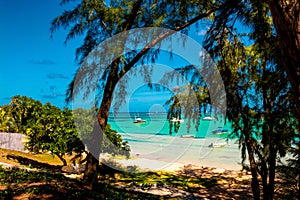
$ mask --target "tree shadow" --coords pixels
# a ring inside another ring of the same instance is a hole
[[[5,181],[7,188],[1,191],[0,186],[0,196],[4,196],[9,200],[12,194],[14,197],[27,193],[31,194],[30,199],[65,199],[71,197],[76,199],[80,198],[85,199],[87,197],[91,199],[102,199],[108,195],[117,199],[132,197],[140,199],[170,199],[239,199],[251,199],[252,197],[250,182],[250,178],[247,179],[244,172],[226,171],[222,172],[209,168],[197,168],[194,166],[188,165],[175,172],[157,171],[142,171],[136,166],[123,166],[112,160],[106,160],[105,163],[99,166],[99,182],[97,191],[90,191],[81,180],[70,179],[59,173],[47,173],[50,172],[61,172],[61,166],[55,166],[14,155],[8,155],[7,158],[16,160],[21,164],[32,168],[36,168],[48,172],[31,172],[20,169],[16,169],[6,170],[5,175],[0,171],[0,179]]]
[[[56,174],[41,172],[32,172],[20,169],[5,169],[0,167],[0,180],[5,180],[0,182],[0,197],[7,200],[14,199],[51,199],[55,200],[74,199],[144,199],[164,199],[158,195],[146,194],[133,191],[128,191],[121,188],[117,188],[105,183],[100,183],[96,189],[97,190],[90,190],[82,181],[75,179],[68,178],[60,174]]]
[[[129,172],[133,172],[132,173],[139,171],[139,168],[136,166],[124,166],[118,163],[112,159],[104,159],[100,166],[98,170],[100,175],[99,177],[99,181],[102,182],[114,183],[118,181],[121,174],[125,174]]]
[[[43,170],[51,172],[62,172],[61,168],[63,167],[59,165],[52,165],[45,163],[34,160],[20,156],[14,155],[8,155],[5,157],[9,160],[15,160],[22,165],[29,168],[35,168],[39,170]]]
[[[201,167],[203,168],[195,168],[189,164],[179,171],[177,171],[178,175],[185,177],[190,177],[189,183],[193,183],[192,182],[200,184],[205,187],[193,187],[191,192],[199,194],[198,196],[202,198],[217,199],[252,199],[251,184],[250,175],[248,175],[244,172],[240,171],[241,172],[225,170],[221,172],[213,168]]]
[[[250,182],[250,178],[246,177],[244,172],[225,171],[221,173],[210,168],[197,168],[188,165],[175,172],[157,171],[136,171],[132,172],[114,171],[113,175],[108,180],[105,176],[101,181],[107,181],[111,184],[128,190],[146,193],[158,194],[165,198],[188,199],[251,199],[252,197]]]

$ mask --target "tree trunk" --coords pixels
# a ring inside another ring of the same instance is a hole
[[[300,67],[300,4],[300,0],[287,0],[283,1],[273,0],[269,0],[268,2],[272,16],[274,25],[276,29],[279,44],[281,51],[281,57],[283,64],[285,68],[294,93],[297,106],[298,130],[300,130]],[[300,187],[300,180],[299,169],[298,172],[298,176],[299,178],[298,187]],[[300,199],[300,188],[298,188],[298,199]],[[298,151],[298,160],[300,153],[300,148]]]
[[[90,185],[93,190],[95,189],[98,183],[98,178],[99,158],[101,150],[102,135],[103,135],[102,131],[99,126],[99,125],[96,119],[95,121],[92,133],[89,134],[87,138],[83,139],[84,145],[85,143],[87,147],[89,151],[88,151],[86,159],[86,163],[84,176],[83,178],[85,182],[89,185]]]
[[[265,200],[273,199],[274,194],[275,176],[276,164],[276,160],[277,150],[276,150],[273,137],[276,137],[270,133],[265,133],[268,141],[268,144],[264,144],[264,146],[269,146],[269,150],[268,151],[269,155],[267,156],[267,160],[263,160],[261,164],[261,170],[262,176],[261,174],[263,186],[263,196]]]
[[[101,146],[104,135],[104,131],[107,124],[108,119],[109,115],[109,112],[113,98],[113,92],[115,87],[118,82],[119,78],[117,73],[118,65],[120,61],[118,58],[112,64],[110,72],[106,82],[102,100],[100,107],[98,111],[94,126],[93,132],[89,138],[85,143],[87,145],[89,152],[87,156],[86,171],[85,169],[84,179],[90,185],[92,189],[96,188],[98,181],[98,175],[99,161],[101,150]]]
[[[126,72],[130,70],[135,63],[128,67],[123,74],[119,75],[118,73],[118,69],[120,62],[120,57],[113,61],[110,67],[110,71],[106,82],[101,103],[99,110],[97,114],[97,118],[95,122],[94,129],[92,136],[92,148],[95,148],[93,153],[88,155],[86,167],[85,178],[87,180],[91,183],[92,189],[95,188],[98,182],[98,170],[99,162],[98,160],[101,152],[101,145],[104,135],[104,131],[108,121],[109,112],[113,98],[113,92],[118,82]],[[142,0],[139,0],[135,2],[132,10],[123,26],[124,31],[131,29],[134,22],[135,17],[141,6]],[[122,47],[122,44],[119,45]],[[98,158],[95,158],[96,155]]]
[[[123,71],[118,74],[118,67],[121,61],[120,57],[113,61],[110,67],[110,71],[104,89],[102,101],[97,116],[97,123],[95,123],[96,130],[100,128],[102,130],[98,131],[93,131],[92,141],[89,142],[94,144],[91,145],[94,149],[96,144],[95,141],[103,140],[103,131],[104,131],[108,121],[109,112],[113,98],[113,92],[119,80],[138,62],[141,57],[147,53],[151,46],[151,44],[154,45],[169,35],[175,33],[172,31],[162,34],[159,38],[151,42],[149,46],[147,46],[143,49],[129,62],[125,66]],[[97,167],[99,163],[95,161],[97,160],[94,155],[100,155],[101,149],[93,151],[95,152],[88,155],[86,167],[86,172],[85,174],[86,180],[90,180],[92,187],[92,189],[97,182],[97,180],[94,175],[97,174]],[[134,5],[131,13],[127,16],[127,20],[123,26],[124,31],[131,29],[135,18],[140,8],[143,1],[141,0],[137,0]],[[188,22],[181,26],[174,28],[178,31],[190,25],[207,16],[219,8],[215,8],[210,10],[206,13],[200,15],[192,19]],[[100,127],[96,126],[100,124]],[[101,147],[99,143],[99,149]],[[122,44],[119,45],[122,47]],[[94,179],[89,178],[93,177]]]
[[[274,138],[275,136],[273,132],[273,126],[274,122],[271,115],[272,111],[271,103],[269,97],[267,93],[268,89],[268,86],[264,84],[262,87],[263,99],[263,107],[265,115],[264,114],[265,123],[263,124],[262,131],[262,140],[261,140],[264,150],[263,148],[263,153],[264,155],[260,157],[261,163],[261,173],[263,188],[263,199],[266,200],[273,199],[274,189],[275,168],[276,162],[272,160],[276,158],[276,150],[274,147]],[[263,81],[266,81],[268,76],[266,72],[265,65],[264,67],[263,73],[262,77]]]
[[[271,12],[273,20],[274,25],[276,29],[279,44],[281,51],[281,59],[285,68],[287,72],[288,78],[291,83],[297,102],[299,118],[300,116],[300,55],[300,4],[299,0],[290,0],[282,1],[282,5],[276,0],[269,0],[269,5]]]
[[[261,168],[260,172],[261,174],[262,186],[263,194],[263,198],[264,200],[268,200],[269,199],[268,195],[269,191],[268,182],[268,170],[267,165],[265,161],[266,160],[261,160],[260,166]]]
[[[88,152],[86,159],[86,163],[84,175],[84,181],[90,186],[92,190],[95,190],[96,187],[98,182],[98,172],[99,160],[94,157],[91,152]]]
[[[261,164],[261,174],[263,190],[263,199],[266,200],[272,200],[274,195],[275,174],[276,164],[276,153],[273,144],[270,144],[270,153],[268,157],[268,161],[263,160]]]
[[[254,151],[253,150],[252,146],[252,142],[250,138],[249,121],[247,114],[248,112],[245,111],[241,105],[240,107],[241,109],[244,114],[242,116],[244,127],[244,131],[245,143],[248,154],[250,164],[251,176],[252,174],[251,186],[254,200],[260,200],[260,189],[258,177],[258,172],[257,165],[255,161]]]
[[[275,149],[273,143],[271,148],[273,149],[274,153],[271,153],[269,157],[269,187],[268,185],[269,189],[269,192],[268,192],[270,200],[271,198],[272,200],[274,196],[275,184],[275,180],[276,164],[276,158],[277,150]]]
[[[254,200],[260,200],[260,191],[258,177],[257,170],[257,166],[256,166],[254,154],[251,146],[251,142],[249,138],[246,138],[246,145],[248,153],[250,165],[251,173],[252,177],[251,186],[253,194],[253,196]]]

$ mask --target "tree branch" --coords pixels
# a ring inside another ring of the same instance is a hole
[[[180,26],[175,27],[174,30],[171,30],[159,36],[154,40],[147,44],[146,45],[130,62],[125,62],[127,63],[124,68],[124,70],[120,72],[120,77],[121,77],[127,73],[142,57],[144,55],[154,46],[160,42],[167,37],[173,34],[177,31],[183,30],[185,28],[204,18],[208,16],[214,12],[222,8],[222,6],[217,6],[219,7],[215,7],[199,15],[187,22]]]

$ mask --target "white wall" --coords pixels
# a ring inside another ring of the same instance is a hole
[[[2,133],[4,132],[0,133],[0,148],[6,149],[17,150],[15,151],[20,151],[24,152],[25,151],[23,142],[26,137],[24,134],[14,133]]]

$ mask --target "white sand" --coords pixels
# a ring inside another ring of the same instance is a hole
[[[196,167],[206,167],[230,170],[239,170],[242,168],[240,164],[241,160],[240,151],[237,144],[234,143],[234,139],[227,142],[222,139],[222,141],[217,138],[197,139],[193,138],[186,138],[162,136],[137,135],[137,134],[132,135],[128,134],[127,137],[130,137],[137,141],[143,141],[141,142],[129,142],[131,150],[132,159],[124,160],[126,159],[113,159],[113,161],[130,168],[135,167],[144,170],[163,170],[172,171],[177,170],[186,165],[192,165]],[[220,143],[224,144],[226,146],[210,148],[207,146],[211,143],[215,144]]]

